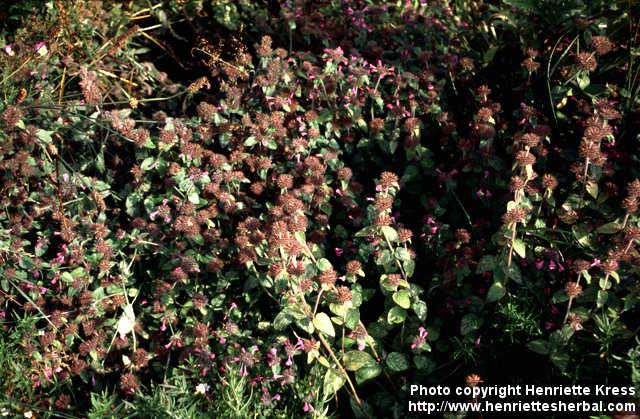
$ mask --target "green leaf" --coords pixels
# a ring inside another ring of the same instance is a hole
[[[199,195],[197,191],[192,191],[194,192],[189,193],[188,198],[189,202],[193,203],[194,204],[198,204],[200,200]]]
[[[375,364],[375,361],[369,353],[363,351],[353,350],[345,353],[344,358],[344,366],[346,370],[352,371],[356,371],[363,367],[367,366],[369,364]]]
[[[492,271],[494,270],[496,265],[495,256],[491,255],[483,255],[480,259],[477,266],[476,271],[476,273],[481,273],[485,272]]]
[[[520,270],[518,266],[514,264],[512,264],[507,270],[506,274],[508,278],[514,280],[517,284],[522,284],[522,275]]]
[[[463,317],[461,321],[460,332],[462,335],[466,335],[480,328],[481,327],[483,320],[471,312]]]
[[[326,270],[332,269],[332,265],[327,259],[323,258],[322,258],[317,261],[317,265],[319,269],[323,272],[328,271]]]
[[[591,180],[586,183],[586,190],[595,200],[598,196],[599,189],[598,187],[598,183],[595,181]]]
[[[296,325],[309,334],[313,334],[315,330],[311,320],[309,318],[305,317],[304,318],[296,320]]]
[[[360,314],[358,309],[349,309],[346,314],[345,319],[345,326],[350,329],[354,329],[357,325],[360,319]]]
[[[569,360],[569,354],[565,352],[556,352],[558,353],[553,353],[550,355],[550,359],[553,363],[555,365],[562,371],[565,371],[567,367]]]
[[[386,240],[390,241],[388,242],[393,242],[398,240],[398,234],[396,230],[392,227],[388,226],[383,226],[382,225],[381,230]]]
[[[292,321],[293,320],[291,316],[286,313],[287,312],[282,311],[277,315],[276,316],[273,321],[273,326],[275,330],[284,330]]]
[[[535,340],[528,343],[527,346],[532,351],[542,355],[546,355],[549,353],[550,349],[550,343],[545,340]]]
[[[614,222],[610,222],[602,225],[597,228],[596,231],[597,233],[606,234],[614,234],[621,230],[622,229],[622,225],[615,221]]]
[[[397,247],[395,251],[395,258],[399,260],[405,262],[412,259],[411,258],[409,251],[403,247]]]
[[[393,306],[389,311],[387,316],[387,320],[389,324],[396,324],[404,322],[404,321],[406,317],[406,311],[398,306]]]
[[[534,0],[503,0],[505,4],[521,9],[523,12],[527,12],[532,11],[536,9],[536,4]]]
[[[36,132],[36,137],[42,142],[46,144],[48,144],[52,143],[52,135],[55,131],[49,131],[42,129],[37,129]]]
[[[391,253],[388,249],[384,249],[380,254],[376,262],[379,265],[385,266],[390,264],[393,262],[393,258]]]
[[[374,363],[361,368],[356,371],[355,375],[357,384],[360,384],[366,381],[374,378],[381,374],[382,369],[379,365]]]
[[[586,247],[590,245],[590,240],[589,233],[586,226],[583,224],[579,224],[581,225],[576,225],[572,226],[572,231],[574,236],[578,242],[581,246]]]
[[[315,327],[317,329],[328,336],[335,337],[335,331],[332,323],[328,315],[321,312],[316,314],[315,318],[313,320],[313,324]]]
[[[582,71],[584,72],[577,73],[579,74],[576,77],[576,82],[579,87],[583,90],[590,84],[590,79],[587,73],[587,72]]]
[[[422,321],[426,320],[427,312],[427,305],[424,301],[418,300],[413,303],[413,307],[412,307],[418,318]]]
[[[500,282],[495,282],[490,288],[487,294],[487,298],[486,299],[487,303],[491,303],[499,300],[504,297],[506,293],[506,289],[502,283]]]
[[[323,396],[327,399],[334,395],[344,384],[346,380],[344,376],[336,370],[332,368],[328,368],[326,373],[324,377],[323,384]]]
[[[74,282],[74,279],[71,273],[67,272],[63,272],[65,273],[62,273],[61,278],[62,281],[68,284]]]
[[[405,271],[407,277],[412,277],[414,273],[415,267],[415,262],[412,258],[407,260],[403,262],[403,267]]]
[[[526,258],[526,247],[525,243],[521,240],[516,238],[513,242],[513,248],[516,253],[522,258]]]
[[[597,293],[597,298],[596,300],[597,304],[597,308],[599,308],[603,307],[606,303],[608,299],[608,292],[605,290],[599,290]]]
[[[407,359],[403,354],[396,352],[390,352],[386,359],[386,363],[390,370],[397,372],[403,371],[409,369],[409,363]]]
[[[402,289],[393,294],[392,298],[393,300],[396,304],[404,309],[409,309],[411,305],[410,296],[408,290],[404,289]]]
[[[620,278],[618,273],[614,271],[615,272],[611,272],[611,277],[614,278],[615,281],[619,284],[620,284]]]
[[[155,160],[154,157],[148,157],[144,159],[140,165],[140,169],[143,171],[147,171],[153,164]]]

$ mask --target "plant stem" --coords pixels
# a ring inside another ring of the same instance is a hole
[[[332,359],[336,364],[341,373],[345,376],[347,383],[351,392],[359,406],[362,406],[362,402],[358,395],[354,385],[349,376],[347,372],[337,358],[335,354],[326,340],[320,333],[318,335],[321,342],[330,355]]]

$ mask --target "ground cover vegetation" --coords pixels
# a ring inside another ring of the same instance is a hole
[[[208,0],[122,1],[0,1],[0,414],[30,417],[400,417],[405,415],[409,384],[595,383],[637,385],[640,380],[639,318],[640,92],[639,5],[630,1],[591,0],[249,1]]]

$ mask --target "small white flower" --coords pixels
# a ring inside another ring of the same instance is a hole
[[[6,54],[10,56],[14,56],[15,54],[15,52],[13,50],[12,45],[7,44],[7,45],[4,46],[4,50]]]
[[[45,43],[41,41],[36,44],[34,48],[37,53],[41,56],[45,56],[48,52],[48,51],[47,47]]]
[[[197,394],[202,394],[202,395],[206,394],[207,391],[209,391],[210,387],[209,385],[205,383],[200,383],[202,384],[198,384],[195,388]]]
[[[10,412],[5,408],[2,408],[2,410],[0,410],[0,416],[6,417],[7,415],[8,417]]]
[[[23,414],[25,418],[32,418],[33,416],[33,415],[32,411],[26,411],[28,412],[24,412],[24,414]]]

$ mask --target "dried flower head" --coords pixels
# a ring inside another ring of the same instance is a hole
[[[475,387],[482,383],[483,381],[479,375],[475,374],[470,374],[472,375],[468,375],[465,379],[465,384],[469,387]]]
[[[398,237],[400,242],[403,243],[410,241],[413,235],[412,231],[409,229],[403,228],[399,228],[398,231]]]
[[[583,51],[579,53],[576,57],[576,62],[579,68],[580,69],[585,71],[590,72],[594,71],[597,67],[597,63],[594,52]]]
[[[591,266],[591,262],[582,259],[578,259],[574,261],[573,266],[574,271],[579,274],[588,271]]]
[[[613,44],[607,37],[603,36],[593,36],[591,40],[591,45],[595,50],[598,55],[603,55],[609,53],[613,48]]]
[[[569,318],[569,324],[571,328],[575,331],[579,331],[583,329],[582,324],[583,320],[581,317],[574,313],[572,313]]]
[[[525,181],[519,176],[512,176],[509,185],[509,191],[512,193],[519,191],[523,189],[525,185]]]
[[[603,262],[602,262],[600,266],[605,274],[610,274],[614,272],[618,269],[618,264],[617,260],[613,259],[609,259]]]
[[[550,190],[554,190],[556,189],[558,185],[558,181],[556,177],[550,174],[544,174],[542,178],[542,185],[545,189]]]
[[[387,282],[388,282],[390,286],[394,287],[399,285],[402,280],[402,276],[399,274],[394,273],[392,274],[388,274],[387,277]]]
[[[2,119],[5,124],[7,129],[9,130],[15,127],[19,121],[23,118],[23,114],[19,107],[13,106],[8,106],[2,114]]]
[[[339,303],[344,303],[352,300],[352,295],[351,291],[348,287],[344,286],[341,286],[336,288],[336,297]]]
[[[525,208],[521,207],[515,207],[510,210],[505,214],[503,215],[502,219],[504,224],[508,226],[519,223],[524,223],[527,212]]]
[[[382,189],[385,190],[393,187],[398,188],[399,186],[399,180],[397,175],[391,172],[383,172],[382,174],[381,172],[379,184]]]
[[[639,203],[638,198],[630,196],[629,196],[624,199],[623,200],[621,205],[623,209],[625,209],[629,214],[633,214],[637,212]]]
[[[336,272],[332,269],[328,269],[320,274],[318,279],[321,284],[328,285],[330,286],[335,284],[336,282],[337,276]]]
[[[96,106],[100,104],[102,100],[101,90],[102,88],[102,84],[96,72],[92,70],[88,70],[86,67],[82,67],[79,72],[80,76],[80,83],[85,102],[90,106]]]
[[[293,186],[293,176],[289,174],[281,174],[277,177],[276,182],[276,184],[278,188],[283,189],[291,189]]]
[[[536,158],[532,153],[527,151],[521,150],[516,154],[515,158],[518,165],[522,167],[529,166],[535,164],[536,160]]]
[[[576,282],[568,282],[565,287],[565,291],[567,295],[571,298],[574,298],[582,294],[582,287]]]
[[[139,384],[137,378],[131,373],[124,373],[120,378],[120,387],[123,392],[129,395],[134,394],[139,388]]]
[[[536,62],[533,58],[529,57],[522,62],[522,66],[530,73],[532,73],[536,71],[540,68],[540,63]]]
[[[347,262],[346,266],[346,270],[348,274],[354,275],[358,275],[360,271],[362,268],[362,266],[360,262],[356,260],[351,260]]]
[[[531,148],[537,147],[540,142],[540,136],[534,133],[525,133],[522,137],[521,142],[522,140],[522,143]]]
[[[469,231],[463,228],[460,228],[456,230],[455,234],[456,240],[457,240],[462,243],[467,244],[469,243],[471,239],[471,235]]]
[[[640,180],[636,179],[635,180],[627,184],[628,195],[631,197],[638,198],[640,197]]]

